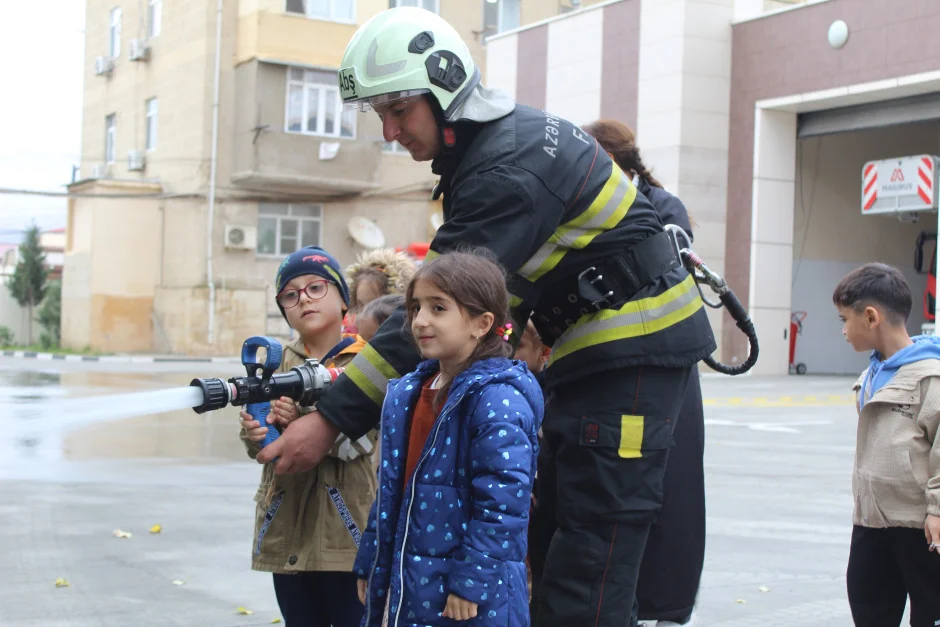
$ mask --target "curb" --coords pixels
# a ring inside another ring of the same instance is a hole
[[[175,356],[102,356],[72,355],[45,353],[30,351],[11,351],[5,350],[0,352],[0,357],[19,358],[55,361],[114,363],[241,363],[240,359],[233,357],[197,357]]]

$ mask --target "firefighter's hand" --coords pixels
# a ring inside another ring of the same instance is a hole
[[[357,587],[358,597],[361,603],[364,605],[366,604],[366,598],[368,581],[365,579],[357,579]]]
[[[940,555],[940,516],[928,515],[925,524],[925,534],[927,542],[932,546],[931,550],[937,551]]]
[[[271,410],[267,419],[268,424],[275,424],[280,430],[284,430],[290,423],[299,418],[300,414],[298,409],[294,401],[288,397],[282,397],[271,402]]]
[[[339,434],[339,430],[320,413],[315,411],[295,419],[283,432],[279,438],[261,450],[255,459],[260,463],[267,463],[279,457],[275,467],[275,474],[289,474],[311,470],[319,464],[330,450]]]
[[[449,594],[445,608],[441,617],[450,618],[457,621],[465,621],[477,617],[478,604],[474,603],[461,598],[453,594]]]
[[[239,413],[240,419],[240,423],[245,432],[248,439],[253,442],[262,442],[265,438],[268,430],[266,426],[263,426],[249,414],[243,411]]]

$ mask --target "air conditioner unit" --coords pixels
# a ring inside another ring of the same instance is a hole
[[[108,75],[114,70],[114,63],[112,58],[108,56],[98,56],[95,61],[95,74],[99,76],[104,75]]]
[[[225,248],[229,249],[246,250],[254,250],[257,246],[257,228],[237,225],[225,225]]]
[[[144,170],[146,162],[145,156],[145,152],[141,150],[131,150],[128,154],[128,171],[140,171]]]
[[[106,163],[97,163],[92,166],[91,178],[96,179],[102,179],[111,177],[111,169],[110,164]]]
[[[129,43],[129,59],[132,61],[149,61],[150,49],[149,41],[145,39],[132,39]]]

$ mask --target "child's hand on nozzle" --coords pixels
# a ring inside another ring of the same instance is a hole
[[[262,442],[265,438],[268,430],[267,427],[262,425],[249,414],[243,411],[240,414],[240,424],[247,434],[248,440],[255,442]]]
[[[926,539],[929,544],[929,551],[935,551],[940,555],[940,516],[928,515],[925,524],[925,533]]]
[[[279,399],[271,401],[271,410],[267,418],[268,424],[273,424],[282,430],[295,420],[300,416],[299,410],[293,400],[286,396]]]
[[[443,618],[450,618],[457,621],[465,621],[477,617],[478,604],[461,598],[453,594],[449,594],[447,599],[446,606],[442,614]]]

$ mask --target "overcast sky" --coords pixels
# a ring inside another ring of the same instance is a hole
[[[24,1],[0,0],[0,145],[0,188],[65,191],[63,187],[71,181],[72,165],[80,162],[81,136],[85,4],[84,0],[66,0]],[[0,193],[0,241],[20,241],[21,231],[34,221],[42,228],[64,227],[66,222],[66,202],[64,198],[28,197]]]

